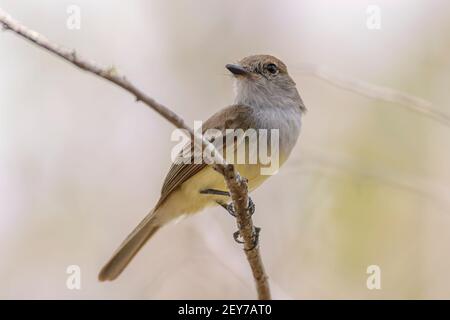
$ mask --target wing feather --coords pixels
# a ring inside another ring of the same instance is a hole
[[[158,208],[171,193],[189,179],[207,166],[209,164],[203,163],[194,163],[194,147],[192,141],[183,148],[191,148],[191,159],[190,163],[183,163],[183,151],[179,155],[171,166],[163,184],[160,198],[155,208]],[[242,105],[232,105],[218,112],[203,123],[203,133],[209,129],[216,129],[222,131],[223,134],[226,129],[241,129],[246,130],[250,127],[252,127],[252,123],[247,120],[252,118],[251,113],[255,111],[250,107]],[[245,128],[241,125],[245,123]]]

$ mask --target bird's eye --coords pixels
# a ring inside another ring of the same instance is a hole
[[[272,74],[276,74],[278,70],[277,66],[275,64],[271,63],[267,65],[266,68],[268,72]]]

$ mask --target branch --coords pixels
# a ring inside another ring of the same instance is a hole
[[[248,195],[247,184],[245,178],[240,177],[239,173],[230,165],[226,165],[224,166],[219,166],[215,169],[218,171],[224,176],[234,204],[235,211],[242,213],[236,215],[237,223],[240,233],[244,241],[244,251],[250,264],[257,288],[258,298],[262,300],[267,300],[271,298],[270,291],[267,274],[266,275],[259,251],[258,242],[258,231],[255,230],[248,207]],[[253,244],[256,240],[256,245]]]
[[[298,166],[290,167],[295,173],[305,169],[310,170],[315,170],[323,174],[348,175],[356,179],[363,178],[385,186],[402,190],[413,193],[413,194],[424,198],[437,207],[444,213],[450,214],[450,200],[448,200],[449,188],[446,186],[426,179],[420,178],[406,174],[402,174],[397,171],[391,171],[386,168],[368,167],[362,166],[361,163],[342,153],[337,153],[323,152],[317,148],[303,146],[304,153],[302,159],[294,159],[293,163],[301,164],[302,168]]]
[[[205,215],[201,222],[196,224],[194,228],[197,234],[203,241],[206,247],[217,263],[234,275],[239,282],[246,286],[250,283],[248,280],[253,278],[247,277],[246,262],[234,259],[235,253],[234,246],[232,246],[227,242],[224,241],[223,230],[216,216],[212,215]],[[270,280],[270,289],[273,299],[294,300],[294,297],[287,292],[282,286],[272,279]]]
[[[431,102],[415,96],[390,88],[376,85],[354,78],[346,76],[332,71],[325,67],[319,65],[305,64],[300,65],[300,71],[305,74],[315,76],[337,87],[365,96],[369,98],[387,102],[395,103],[431,119],[437,121],[450,128],[450,115],[435,108]]]
[[[265,273],[258,246],[253,246],[254,241],[255,229],[248,208],[248,196],[247,181],[241,177],[233,165],[227,164],[218,150],[200,134],[193,131],[185,122],[181,117],[140,90],[132,83],[127,80],[125,76],[120,75],[114,68],[105,69],[93,62],[87,60],[77,54],[75,50],[71,50],[60,46],[51,42],[43,36],[35,31],[31,30],[14,19],[0,8],[0,23],[4,30],[10,30],[29,41],[30,41],[76,66],[81,69],[105,79],[122,88],[132,94],[138,102],[140,101],[158,113],[178,128],[186,130],[193,139],[199,139],[205,147],[213,151],[212,156],[215,169],[223,175],[230,192],[235,208],[237,224],[239,229],[240,234],[244,240],[244,249],[253,274],[259,299],[271,299],[267,275]]]

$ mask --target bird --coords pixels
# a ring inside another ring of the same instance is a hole
[[[202,131],[206,131],[211,129],[221,132],[225,137],[230,130],[252,130],[264,132],[276,130],[278,137],[277,146],[279,154],[277,159],[279,167],[287,160],[299,137],[303,115],[306,109],[294,81],[288,73],[287,66],[279,59],[271,55],[260,54],[245,57],[237,62],[225,65],[234,79],[234,103],[218,111],[203,123]],[[100,281],[111,281],[117,278],[147,241],[160,229],[171,221],[200,211],[211,206],[221,205],[230,211],[230,197],[223,176],[214,170],[212,166],[204,161],[186,164],[185,158],[180,155],[172,164],[164,181],[159,199],[154,207],[125,239],[101,270],[98,276]],[[256,163],[236,163],[236,170],[247,180],[249,193],[253,191],[269,178],[272,174],[262,174],[263,162],[258,158]],[[233,146],[234,153],[245,148],[249,149],[249,140],[238,142],[238,146]],[[211,139],[212,143],[216,145],[221,139]],[[225,154],[226,146],[220,151]],[[261,143],[257,140],[259,148]]]

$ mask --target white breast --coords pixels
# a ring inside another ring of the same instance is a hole
[[[281,108],[260,108],[258,111],[258,117],[263,120],[259,123],[259,128],[272,129],[279,129],[279,141],[280,163],[281,164],[288,158],[298,139],[301,127],[301,119],[302,111],[296,106],[288,106]]]

